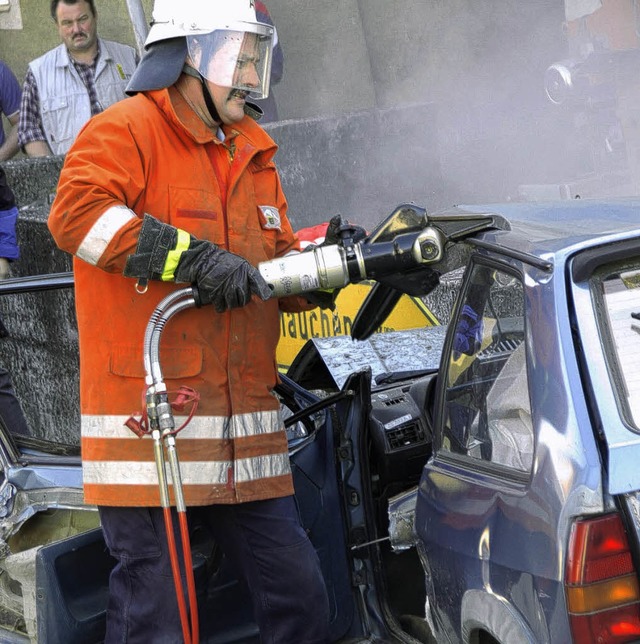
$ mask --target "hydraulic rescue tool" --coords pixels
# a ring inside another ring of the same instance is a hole
[[[503,218],[490,213],[479,215],[472,212],[462,223],[447,216],[427,215],[426,210],[412,204],[401,204],[362,241],[354,241],[354,227],[345,222],[340,228],[340,240],[337,244],[316,246],[307,251],[260,263],[258,268],[262,276],[272,289],[274,297],[282,297],[322,289],[327,290],[339,288],[368,279],[387,284],[405,293],[418,295],[425,292],[425,283],[434,288],[438,282],[438,276],[460,265],[459,254],[449,252],[455,243],[482,229],[506,229],[509,225]]]
[[[296,295],[321,289],[332,290],[366,279],[374,280],[395,292],[412,294],[435,288],[440,275],[461,265],[458,241],[482,229],[504,229],[509,226],[504,219],[492,214],[469,214],[468,219],[428,216],[425,210],[413,205],[403,204],[390,214],[374,231],[361,240],[355,242],[357,228],[345,222],[339,226],[339,243],[313,247],[307,251],[260,263],[258,269],[272,291],[272,298]],[[160,364],[160,342],[162,331],[171,317],[185,309],[201,305],[196,286],[187,286],[168,295],[158,304],[147,325],[144,340],[145,391],[144,396],[145,411],[140,419],[130,417],[126,425],[139,436],[150,435],[154,442],[154,453],[172,568],[185,644],[197,644],[199,640],[197,603],[190,543],[180,469],[176,445],[176,436],[188,423],[195,412],[199,396],[193,389],[182,387],[172,393],[166,389]],[[183,585],[174,534],[165,453],[169,464],[172,491],[179,522],[190,615],[188,619]],[[183,412],[189,411],[183,424],[176,428],[173,410]]]

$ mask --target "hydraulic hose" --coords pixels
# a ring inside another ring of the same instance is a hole
[[[144,341],[144,361],[146,376],[146,397],[148,422],[154,442],[154,453],[159,485],[160,503],[163,513],[171,566],[182,631],[185,644],[199,644],[199,626],[197,600],[188,524],[175,438],[175,424],[159,361],[159,348],[162,331],[171,317],[183,310],[195,306],[194,291],[190,286],[171,293],[161,301],[152,314],[145,330]],[[168,457],[179,525],[190,613],[188,617],[173,524],[165,460],[165,449]]]

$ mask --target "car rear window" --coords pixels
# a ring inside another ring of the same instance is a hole
[[[605,340],[607,359],[623,417],[638,430],[640,426],[640,259],[634,267],[628,264],[603,267],[597,272],[592,281],[592,292],[600,305],[598,319],[602,336]]]

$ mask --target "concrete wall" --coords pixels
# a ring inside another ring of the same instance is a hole
[[[539,0],[533,4],[515,0],[490,0],[480,3],[469,0],[405,0],[396,3],[383,0],[267,0],[285,53],[284,80],[273,88],[283,120],[338,118],[360,112],[435,104],[439,113],[440,160],[448,186],[460,201],[500,200],[518,195],[518,185],[562,181],[575,174],[576,161],[572,154],[572,116],[548,103],[544,91],[544,72],[549,64],[565,56],[567,44],[562,29],[564,16],[562,0]],[[49,15],[49,3],[43,0],[12,0],[12,11],[0,14],[0,57],[7,61],[21,80],[25,74],[28,61],[58,43],[57,33]],[[125,0],[98,0],[99,30],[102,36],[136,44]],[[404,122],[406,144],[410,147],[432,145],[431,124],[417,118]],[[13,10],[21,15],[21,28],[7,28]],[[309,155],[316,153],[303,139],[296,142]],[[153,0],[141,0],[148,20]],[[341,156],[343,150],[332,150],[328,163]],[[441,204],[427,203],[433,209]]]
[[[9,12],[0,13],[0,58],[10,66],[20,81],[24,78],[29,61],[60,43],[56,27],[51,17],[49,0],[11,0],[11,8]],[[126,0],[95,0],[98,13],[98,32],[104,38],[123,42],[135,46],[135,39],[127,6]],[[141,0],[147,16],[151,14],[152,0]]]
[[[543,92],[542,76],[547,65],[563,54],[564,40],[562,33],[563,3],[558,0],[540,0],[535,3],[523,3],[516,0],[490,0],[480,3],[469,0],[404,0],[398,3],[379,0],[267,0],[286,56],[284,80],[275,89],[283,119],[304,118],[447,99],[465,100],[473,92],[495,101],[501,94],[513,92],[523,81]],[[11,0],[11,11],[0,14],[0,57],[10,65],[19,79],[23,78],[29,61],[60,42],[46,0]],[[126,0],[96,0],[99,17],[99,33],[104,37],[135,45]],[[152,0],[140,0],[145,14],[150,20]]]

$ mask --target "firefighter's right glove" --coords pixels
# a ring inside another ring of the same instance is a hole
[[[322,243],[318,245],[314,244],[310,244],[305,248],[303,252],[311,251],[316,248],[333,245],[339,245],[344,247],[346,243],[351,244],[361,242],[366,236],[366,230],[360,226],[350,223],[342,218],[340,214],[332,216],[326,227],[325,237]],[[336,305],[335,303],[338,295],[341,290],[339,287],[332,289],[321,289],[303,294],[310,303],[317,305],[320,309],[328,309],[335,311]]]
[[[273,293],[257,269],[252,266],[243,258],[225,250],[210,242],[200,241],[201,248],[184,254],[175,271],[175,282],[191,282],[197,286],[201,305],[212,303],[216,311],[220,313],[232,308],[241,307],[249,303],[253,294],[266,301]]]
[[[319,245],[323,246],[337,244],[344,246],[346,242],[351,243],[357,243],[363,240],[367,234],[363,227],[353,224],[342,218],[339,214],[333,216],[328,223],[324,241]]]
[[[195,238],[184,231],[159,221],[145,214],[135,253],[127,258],[124,275],[141,279],[192,283],[198,288],[200,305],[212,303],[217,312],[223,312],[229,309],[246,305],[254,294],[263,300],[267,300],[273,293],[257,269],[250,265],[244,258],[223,249],[211,242]]]

